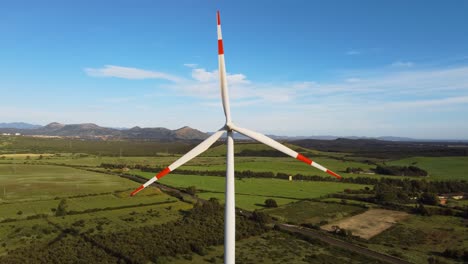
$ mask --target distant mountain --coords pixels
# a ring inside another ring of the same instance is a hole
[[[210,132],[206,133],[186,126],[173,130],[161,127],[151,128],[142,128],[137,126],[132,128],[118,128],[102,127],[92,123],[76,124],[63,124],[55,122],[49,124],[45,126],[36,125],[20,122],[12,123],[0,123],[0,133],[19,133],[23,135],[53,136],[66,137],[73,137],[93,139],[133,139],[169,141],[180,140],[202,140],[214,133]],[[275,140],[284,141],[317,140],[332,141],[339,139],[362,140],[373,140],[395,142],[468,142],[468,140],[421,139],[417,139],[405,137],[384,136],[378,137],[364,137],[352,136],[340,137],[329,135],[305,136],[287,136],[267,135]],[[234,133],[235,140],[249,140],[251,139],[238,133]]]
[[[207,133],[202,132],[198,130],[186,126],[183,127],[173,131],[175,133],[177,138],[184,139],[191,139],[189,140],[195,139],[202,140],[206,138],[207,138]]]
[[[0,128],[5,128],[22,129],[36,129],[41,127],[43,126],[37,125],[21,122],[14,122],[12,123],[0,123]]]
[[[0,132],[13,133],[20,133],[24,135],[52,136],[67,137],[73,137],[93,139],[136,139],[169,141],[178,140],[202,140],[208,137],[208,134],[186,126],[176,130],[172,130],[165,128],[148,128],[132,127],[134,128],[124,130],[112,128],[102,127],[92,123],[76,124],[63,124],[54,122],[45,126],[32,129],[10,128],[0,128]]]

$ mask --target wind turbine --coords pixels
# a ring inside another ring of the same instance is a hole
[[[233,132],[235,131],[271,147],[292,157],[310,165],[341,180],[341,176],[315,162],[301,154],[268,137],[264,135],[238,126],[233,123],[231,119],[228,89],[227,84],[224,51],[221,29],[220,15],[218,10],[217,15],[218,55],[221,95],[226,121],[224,126],[193,149],[167,167],[131,193],[131,197],[135,195],[139,192],[153,183],[205,151],[221,137],[227,131],[227,157],[226,176],[225,199],[225,250],[224,259],[226,264],[235,264],[235,193],[234,170],[234,147]]]

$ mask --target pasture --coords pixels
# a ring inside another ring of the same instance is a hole
[[[23,201],[31,201],[52,199],[56,197],[80,195],[110,192],[117,190],[124,190],[133,188],[138,186],[138,184],[119,177],[104,174],[85,171],[68,167],[47,165],[4,164],[0,164],[0,203],[7,203]]]
[[[245,179],[235,179],[236,189],[236,198],[238,202],[236,206],[244,209],[261,208],[264,201],[269,198],[280,198],[289,200],[279,200],[280,204],[293,200],[318,198],[333,193],[341,192],[347,189],[355,190],[369,187],[365,185],[334,182],[290,181],[277,179],[245,178]],[[213,196],[224,201],[225,178],[214,176],[182,175],[173,173],[159,180],[163,184],[180,188],[185,188],[190,186],[194,186],[198,189],[210,193],[219,193]],[[153,173],[133,171],[132,173],[138,174],[147,178],[154,177]],[[208,198],[209,194],[200,193],[204,198]]]
[[[468,180],[468,157],[415,157],[398,160],[386,163],[390,165],[409,166],[411,165],[419,167],[428,171],[429,175],[428,179],[435,180]]]
[[[117,176],[91,172],[68,167],[48,165],[14,164],[0,164],[0,246],[0,256],[7,251],[33,243],[42,242],[50,242],[63,236],[63,230],[72,229],[79,233],[94,234],[105,232],[114,232],[140,226],[155,225],[178,219],[182,216],[181,212],[191,209],[193,205],[182,202],[162,192],[156,188],[150,188],[143,190],[137,197],[129,197],[130,191],[140,185],[139,184]],[[62,200],[66,202],[66,214],[62,216],[56,216],[56,212]]]
[[[400,222],[394,226],[369,240],[367,246],[372,249],[401,257],[415,263],[426,263],[429,255],[439,256],[445,249],[464,249],[468,248],[468,234],[466,220],[457,217],[434,215],[429,217],[424,216],[411,215],[407,219]],[[448,261],[453,262],[445,258],[443,262]]]
[[[311,201],[299,201],[297,202],[284,205],[277,208],[266,209],[263,211],[271,216],[276,218],[283,222],[286,222],[298,225],[303,224],[307,224],[322,225],[332,221],[334,221],[366,211],[366,209],[360,206],[342,204],[338,203]]]

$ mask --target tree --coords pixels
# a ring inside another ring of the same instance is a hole
[[[267,224],[270,222],[271,222],[271,220],[270,216],[263,212],[256,210],[252,213],[251,219],[256,222],[262,225]]]
[[[196,187],[194,186],[190,186],[188,187],[187,187],[185,191],[189,194],[191,195],[195,195],[197,191]]]
[[[424,204],[431,205],[437,205],[439,202],[438,196],[434,193],[425,192],[421,195],[420,200],[420,202]]]
[[[273,199],[270,198],[270,199],[265,200],[265,206],[268,208],[274,208],[278,207],[277,202]]]
[[[55,212],[55,215],[58,216],[63,216],[67,215],[68,205],[67,200],[63,198],[60,202]]]
[[[416,207],[415,211],[423,216],[430,216],[430,212],[426,209],[422,203],[419,203],[418,207]]]

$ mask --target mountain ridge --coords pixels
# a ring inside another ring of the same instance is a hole
[[[214,132],[205,132],[186,126],[173,130],[161,127],[144,127],[136,126],[129,128],[102,127],[93,123],[71,124],[65,124],[54,122],[48,124],[44,126],[30,124],[23,122],[14,122],[10,123],[0,123],[0,133],[20,133],[24,135],[61,137],[69,137],[103,139],[131,139],[154,140],[203,140]],[[271,138],[282,141],[293,141],[310,139],[315,140],[335,140],[339,139],[362,140],[374,140],[398,142],[468,142],[468,139],[419,139],[406,137],[386,136],[375,137],[357,136],[340,136],[327,135],[305,136],[282,136],[267,134]],[[241,134],[235,133],[235,139],[242,140],[251,140]]]
[[[121,129],[102,127],[93,123],[71,124],[62,124],[57,122],[53,122],[41,127],[26,129],[19,127],[14,127],[14,125],[10,125],[10,127],[0,127],[0,132],[5,133],[19,133],[23,135],[36,136],[63,137],[72,137],[90,139],[134,139],[157,140],[202,140],[208,137],[208,134],[198,130],[185,126],[181,128],[173,130],[161,127],[151,128],[142,128],[137,126],[129,129]]]

